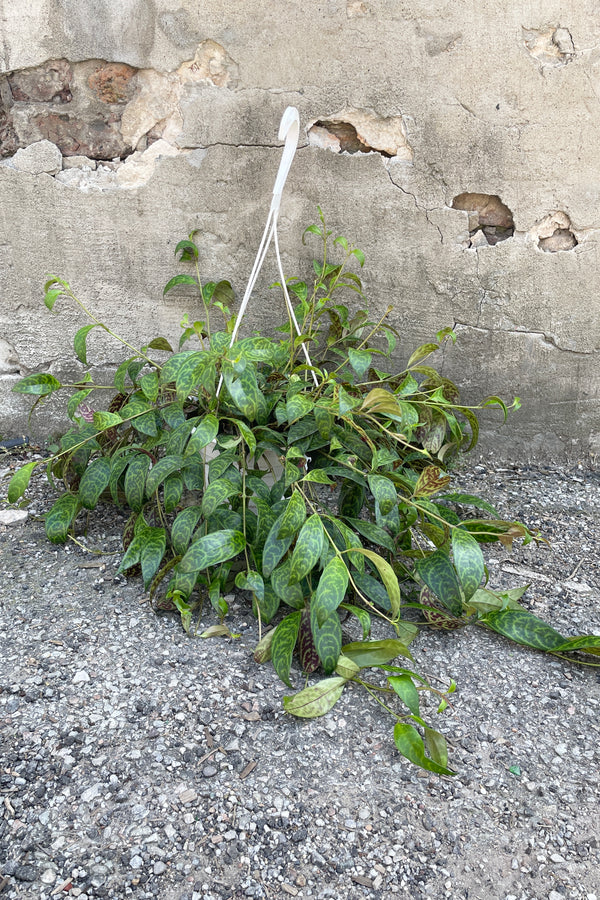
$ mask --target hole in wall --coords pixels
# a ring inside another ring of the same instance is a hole
[[[407,138],[403,119],[401,115],[385,117],[371,110],[359,109],[345,109],[337,114],[317,119],[310,124],[307,130],[308,141],[310,145],[329,150],[336,153],[363,154],[375,152],[386,158],[394,158],[411,162],[413,157],[413,152]]]
[[[541,66],[555,68],[565,66],[575,58],[576,52],[571,34],[568,29],[560,26],[547,25],[537,29],[522,27],[523,40],[526,50]]]
[[[499,196],[479,193],[466,192],[455,196],[452,202],[452,208],[467,212],[469,216],[468,224],[470,237],[469,247],[475,249],[482,246],[494,245],[513,236],[514,232],[514,222],[511,210],[504,204]]]
[[[555,252],[572,250],[577,246],[578,241],[571,227],[570,217],[562,211],[553,211],[536,224],[533,233],[538,240],[538,248],[545,252]]]

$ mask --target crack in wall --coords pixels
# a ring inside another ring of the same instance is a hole
[[[492,328],[480,325],[474,325],[470,323],[455,320],[452,328],[461,327],[489,333],[495,333],[500,335],[509,334],[513,334],[533,338],[538,338],[545,344],[557,351],[564,353],[582,357],[588,357],[600,352],[600,347],[587,351],[579,350],[575,350],[561,346],[558,342],[555,336],[541,331],[530,331],[525,329],[511,328]]]

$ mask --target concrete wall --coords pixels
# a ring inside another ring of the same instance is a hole
[[[394,321],[406,339],[397,354],[400,366],[413,346],[447,324],[455,325],[460,341],[443,355],[444,372],[458,381],[469,399],[489,392],[521,396],[524,406],[501,431],[487,418],[483,441],[505,457],[594,459],[600,448],[599,364],[600,20],[597,2],[474,0],[450,4],[434,0],[243,0],[29,0],[0,0],[0,434],[45,434],[64,425],[51,402],[27,425],[27,402],[9,391],[20,375],[44,370],[76,378],[82,371],[66,361],[81,314],[64,303],[51,315],[40,302],[45,272],[62,274],[102,319],[140,342],[160,333],[177,340],[179,318],[192,302],[186,295],[162,297],[162,286],[177,269],[171,250],[193,228],[201,229],[201,270],[208,279],[228,277],[241,295],[260,237],[280,156],[276,134],[281,111],[290,103],[300,109],[303,131],[283,202],[280,235],[287,273],[307,275],[310,252],[299,239],[320,203],[330,223],[366,252],[365,281],[373,313],[395,304]],[[272,272],[266,271],[248,324],[271,323],[274,298],[267,289]],[[120,358],[112,345],[99,337],[90,339],[93,368],[105,371]]]

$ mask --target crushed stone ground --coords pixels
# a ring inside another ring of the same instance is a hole
[[[288,692],[270,666],[258,667],[251,657],[259,632],[241,597],[233,603],[229,624],[237,640],[187,638],[174,614],[154,614],[138,581],[117,576],[122,515],[109,507],[92,520],[82,544],[110,555],[95,556],[75,544],[50,546],[37,516],[48,508],[52,493],[42,474],[34,477],[27,520],[0,527],[0,892],[1,898],[160,898],[164,900],[237,900],[241,898],[432,898],[482,900],[595,900],[600,894],[600,671],[526,650],[473,626],[453,633],[425,630],[413,644],[417,671],[459,682],[452,709],[436,719],[450,742],[451,765],[460,773],[453,779],[426,774],[401,759],[393,744],[391,718],[351,688],[327,717],[303,722],[282,713],[282,697]],[[553,546],[489,551],[491,586],[529,584],[525,605],[566,635],[600,632],[600,474],[580,468],[500,467],[484,462],[459,475],[460,488],[495,502],[501,513],[541,529]],[[13,470],[33,453],[1,454],[2,499]],[[206,611],[201,628],[216,622]]]

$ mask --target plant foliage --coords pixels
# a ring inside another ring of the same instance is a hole
[[[401,755],[429,771],[450,775],[445,738],[422,718],[419,698],[424,690],[438,695],[440,712],[455,685],[440,693],[414,670],[390,664],[399,656],[412,661],[408,645],[422,623],[450,629],[473,621],[523,644],[555,653],[600,653],[600,637],[566,639],[518,605],[518,592],[495,592],[487,587],[483,546],[496,541],[509,548],[514,540],[538,539],[523,523],[502,520],[484,499],[451,491],[450,463],[478,442],[478,409],[495,405],[506,419],[508,408],[499,397],[488,397],[475,407],[462,403],[457,386],[432,367],[429,357],[456,335],[448,328],[415,350],[401,370],[394,363],[401,336],[388,320],[390,309],[373,321],[362,305],[362,252],[327,229],[323,214],[304,234],[321,245],[311,284],[293,277],[287,282],[302,335],[297,337],[290,320],[279,326],[277,338],[254,333],[231,342],[233,291],[228,281],[202,283],[193,232],[175,251],[191,268],[171,278],[163,293],[193,287],[199,296],[201,319],[184,318],[177,349],[160,335],[138,350],[90,314],[63,279],[51,276],[44,287],[47,309],[69,297],[93,320],[75,334],[74,350],[87,372],[78,384],[63,385],[51,374],[35,374],[21,380],[15,389],[41,401],[65,387],[70,393],[66,411],[73,424],[47,463],[47,476],[63,490],[45,518],[48,539],[63,543],[76,526],[79,515],[106,501],[130,508],[119,573],[140,573],[155,604],[178,609],[185,629],[191,630],[194,611],[206,597],[221,621],[228,611],[226,596],[234,584],[248,595],[261,626],[277,623],[262,638],[254,654],[258,662],[270,659],[283,683],[292,688],[295,657],[305,674],[320,668],[327,677],[284,699],[284,708],[294,716],[309,717],[326,714],[350,684],[359,685],[395,716],[394,741]],[[89,373],[87,338],[98,328],[111,334],[127,351],[111,385],[95,385]],[[25,493],[36,461],[21,467],[10,483],[8,497],[13,504]],[[388,623],[393,638],[370,641],[372,618]],[[91,391],[113,390],[107,410],[88,406]],[[344,644],[345,619],[356,619],[363,640]],[[380,671],[379,683],[364,680],[364,669]],[[210,634],[230,634],[222,624]],[[356,310],[348,299],[359,298]]]

